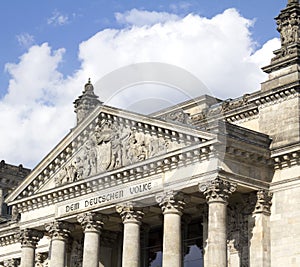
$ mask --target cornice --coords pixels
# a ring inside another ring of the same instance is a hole
[[[286,147],[277,149],[272,151],[271,156],[274,162],[274,166],[275,170],[280,169],[289,168],[293,166],[300,165],[300,147],[299,143]]]

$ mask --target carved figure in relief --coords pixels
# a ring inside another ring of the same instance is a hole
[[[122,167],[123,166],[145,160],[148,158],[166,153],[171,149],[175,149],[181,146],[176,142],[167,141],[164,137],[153,136],[140,132],[136,129],[121,125],[117,122],[112,123],[111,121],[103,120],[96,126],[94,133],[90,137],[83,145],[81,149],[61,170],[55,179],[56,185],[60,185],[82,179],[95,174]]]
[[[73,267],[80,267],[82,266],[83,248],[83,242],[78,240],[74,240],[72,243],[71,250],[70,265]]]
[[[87,176],[92,175],[96,174],[97,170],[97,162],[96,158],[97,156],[97,152],[95,148],[95,144],[92,140],[88,140],[84,146],[83,149],[83,164],[84,168],[83,173],[83,177],[89,177]]]

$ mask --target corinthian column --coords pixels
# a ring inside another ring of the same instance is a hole
[[[79,215],[78,215],[77,219],[83,228],[84,232],[84,241],[83,258],[83,262],[82,267],[98,267],[99,265],[99,261],[100,239],[100,234],[103,224],[103,215],[89,212]]]
[[[21,267],[34,267],[35,263],[35,251],[37,244],[42,237],[43,237],[43,233],[39,231],[30,229],[24,229],[20,231],[19,237],[21,244],[22,253],[21,258]]]
[[[50,259],[50,267],[65,267],[66,263],[66,245],[69,238],[69,235],[71,231],[74,227],[70,224],[66,222],[56,221],[53,222],[45,225],[45,228],[51,238]]]
[[[181,244],[182,246],[181,233],[181,219],[182,211],[185,205],[184,198],[183,194],[171,191],[157,196],[156,199],[160,206],[162,210],[164,217],[164,223],[163,246],[163,267],[170,267],[168,266],[177,267],[182,267],[182,251]]]
[[[208,214],[208,238],[206,251],[207,255],[207,265],[210,267],[227,267],[227,231],[226,227],[227,223],[227,203],[228,198],[236,189],[236,185],[228,182],[218,178],[217,179],[210,181],[207,183],[199,185],[199,190],[204,193],[209,207]]]
[[[122,219],[124,226],[123,250],[122,261],[122,267],[140,267],[140,227],[141,223],[144,213],[138,210],[135,210],[131,204],[124,205],[115,207],[117,211],[120,215]]]
[[[270,216],[271,212],[270,211],[271,205],[272,193],[262,190],[257,192],[257,200],[254,212],[253,213],[253,220],[252,225],[253,223],[252,235],[250,243],[250,267],[267,267],[271,266],[270,257],[271,259],[270,250]]]

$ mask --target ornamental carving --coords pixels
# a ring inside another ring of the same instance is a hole
[[[271,192],[263,190],[261,190],[257,192],[257,201],[255,207],[254,214],[262,213],[268,215],[272,214],[271,213],[271,212],[272,198],[273,194]]]
[[[237,184],[229,182],[221,179],[220,178],[216,178],[216,179],[210,181],[199,185],[199,189],[205,196],[208,203],[216,202],[220,202],[227,203],[227,201],[230,195],[234,192],[235,192]]]
[[[82,267],[83,251],[83,241],[82,239],[80,240],[73,240],[72,245],[71,243],[70,260],[70,266],[75,267]]]
[[[162,210],[163,214],[168,214],[173,213],[182,215],[182,212],[186,203],[188,200],[187,196],[180,192],[169,191],[163,193],[156,196],[156,200],[159,204]]]
[[[20,259],[7,259],[9,260],[4,260],[3,265],[5,267],[15,267],[20,266]]]
[[[78,146],[78,151],[69,159],[61,169],[62,169],[55,177],[56,186],[76,181],[93,175],[97,173],[101,173],[119,168],[128,165],[142,161],[152,157],[157,156],[182,147],[179,143],[161,136],[152,136],[147,133],[140,132],[135,128],[105,119],[97,124],[94,131],[90,134],[88,139]]]
[[[127,203],[123,205],[116,206],[116,210],[120,215],[124,224],[127,223],[136,223],[141,224],[142,219],[144,215],[144,212],[140,210],[134,208],[132,204],[131,203]]]
[[[77,220],[81,225],[85,233],[86,232],[100,232],[104,223],[103,221],[106,219],[103,215],[95,213],[89,212],[88,213],[84,213],[77,216]]]
[[[48,233],[51,238],[54,239],[64,240],[64,241],[68,240],[70,232],[74,229],[74,227],[73,225],[66,222],[58,221],[54,221],[45,225],[45,229]]]
[[[275,51],[276,56],[272,61],[279,59],[286,56],[294,55],[299,52],[295,44],[299,44],[300,30],[299,15],[300,17],[299,1],[289,1],[286,9],[284,9],[276,19],[277,29],[280,34],[281,43],[282,47],[279,51]]]
[[[161,119],[168,121],[178,122],[184,124],[192,124],[192,121],[190,116],[187,112],[186,114],[182,109],[180,110],[173,111],[164,115],[160,116]]]
[[[19,238],[21,245],[21,247],[29,247],[36,248],[37,244],[42,237],[43,237],[43,233],[39,231],[31,229],[22,229],[19,234]]]
[[[227,218],[227,231],[228,235],[227,240],[227,246],[229,255],[232,254],[238,253],[242,267],[247,267],[249,262],[249,246],[248,248],[249,241],[248,232],[249,234],[248,225],[248,220],[249,216],[248,213],[245,213],[247,206],[242,204],[238,204],[240,205],[229,206],[227,210],[228,213]]]
[[[48,253],[37,253],[35,259],[35,267],[48,267],[49,265]]]

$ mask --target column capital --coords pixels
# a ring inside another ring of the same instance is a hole
[[[188,197],[181,192],[168,191],[160,194],[156,195],[156,200],[159,204],[162,210],[163,214],[177,214],[182,215],[182,210],[183,212],[184,207],[188,201]]]
[[[46,224],[45,223],[45,228],[52,240],[61,240],[66,241],[68,238],[70,233],[74,228],[75,227],[71,224],[67,222],[59,221],[53,221],[53,222]]]
[[[199,184],[199,191],[203,193],[205,196],[208,204],[211,203],[217,202],[227,204],[227,201],[230,195],[234,192],[235,192],[237,186],[236,183],[232,183],[219,178],[216,178],[216,179],[209,181],[205,183]]]
[[[127,223],[136,223],[140,225],[143,217],[144,216],[144,212],[140,210],[135,209],[131,203],[127,203],[125,204],[116,206],[116,210],[120,215],[124,224]]]
[[[43,236],[43,232],[33,229],[21,229],[19,233],[19,240],[21,243],[21,247],[27,247],[36,248],[37,245],[39,241]]]
[[[270,215],[271,213],[270,209],[272,204],[272,198],[273,194],[270,192],[265,190],[261,190],[257,192],[257,199],[254,212],[252,213],[257,214],[262,213],[266,215]]]
[[[90,212],[86,212],[88,213],[84,213],[77,216],[77,220],[81,225],[85,233],[86,232],[100,232],[103,226],[104,222],[107,218],[108,217],[104,216],[101,214]]]

